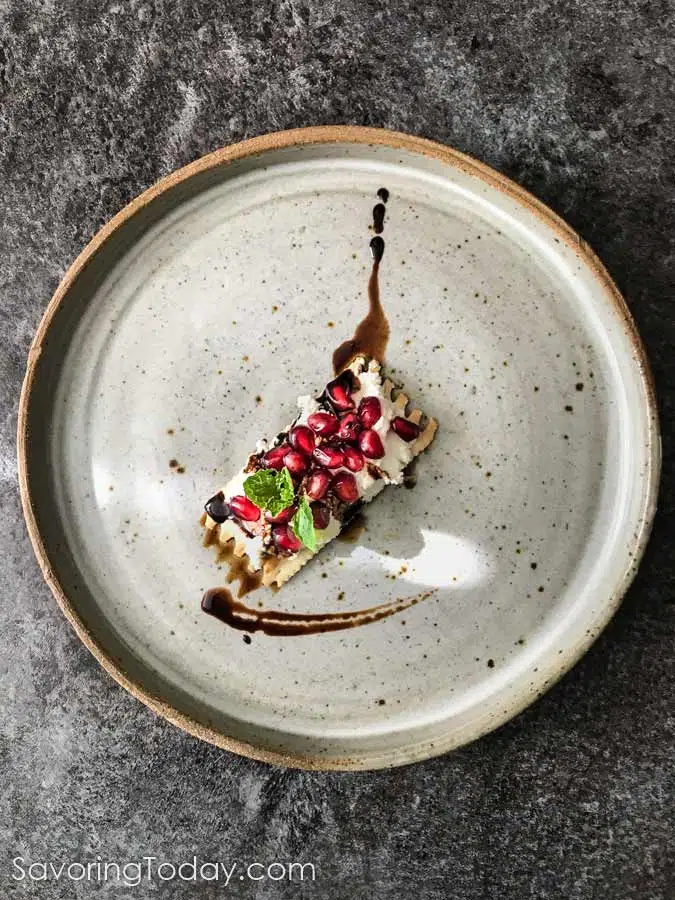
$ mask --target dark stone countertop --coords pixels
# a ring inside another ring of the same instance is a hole
[[[132,861],[147,854],[178,862],[187,859],[314,861],[318,880],[300,885],[268,880],[187,886],[177,881],[139,887],[123,896],[305,898],[386,898],[671,900],[675,895],[675,584],[673,460],[675,207],[674,202],[675,10],[669,0],[548,0],[361,0],[256,0],[0,0],[0,388],[1,594],[0,895],[69,898],[123,895],[113,885],[54,881],[28,889],[12,879],[11,859]],[[543,699],[502,729],[468,748],[423,764],[375,774],[313,774],[275,768],[229,755],[190,737],[159,719],[115,684],[80,645],[44,585],[26,535],[17,494],[14,436],[18,395],[31,335],[65,268],[97,229],[129,200],[167,172],[221,145],[267,131],[309,124],[342,122],[386,126],[432,137],[476,156],[525,185],[566,218],[596,248],[628,300],[649,349],[659,390],[665,442],[664,478],[659,515],[641,572],[616,618],[581,663]]]

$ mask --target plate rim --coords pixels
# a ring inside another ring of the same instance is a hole
[[[114,680],[161,717],[195,737],[226,750],[264,762],[309,770],[339,771],[389,768],[438,756],[478,739],[516,716],[549,689],[578,662],[611,620],[632,582],[649,539],[656,510],[661,467],[661,441],[654,379],[643,342],[627,305],[609,273],[589,244],[549,207],[524,188],[491,167],[454,148],[426,138],[382,128],[348,125],[321,125],[271,132],[222,147],[159,179],[114,215],[93,237],[65,272],[41,319],[29,349],[19,402],[17,425],[18,482],[22,508],[31,544],[44,578],[60,608],[81,641]],[[643,385],[648,415],[648,464],[643,507],[632,547],[632,562],[603,604],[594,633],[584,635],[571,649],[563,667],[535,694],[522,694],[490,721],[481,723],[467,736],[449,733],[421,751],[417,745],[393,758],[383,755],[373,759],[366,756],[327,759],[319,753],[286,753],[237,739],[200,722],[175,707],[127,674],[122,666],[90,632],[56,577],[36,521],[28,463],[28,419],[38,360],[56,312],[91,259],[132,218],[160,196],[193,177],[243,159],[283,148],[340,143],[385,146],[431,157],[475,177],[511,198],[539,219],[576,252],[593,275],[626,330]]]

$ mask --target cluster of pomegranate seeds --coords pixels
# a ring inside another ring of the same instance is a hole
[[[330,492],[344,504],[354,504],[359,498],[359,490],[354,474],[362,470],[368,460],[382,459],[385,454],[383,440],[374,428],[384,413],[380,399],[372,396],[362,398],[357,407],[352,397],[357,383],[351,370],[347,369],[327,385],[322,399],[327,409],[310,414],[305,425],[294,425],[283,442],[267,451],[260,457],[260,465],[264,468],[280,471],[285,467],[309,500],[316,530],[324,530],[330,524],[331,508],[327,499]],[[304,546],[291,527],[291,520],[299,507],[294,503],[275,516],[265,510],[264,520],[271,525],[271,538],[277,553],[287,556],[297,552]],[[232,515],[244,522],[259,522],[262,510],[244,495],[238,495],[225,502],[222,492],[207,502],[207,512],[218,522]],[[410,442],[419,437],[420,427],[401,416],[391,419],[391,428],[403,441]]]
[[[381,459],[385,452],[381,437],[372,429],[382,416],[382,406],[378,397],[364,397],[356,410],[353,398],[354,378],[350,370],[346,370],[340,376],[328,384],[325,393],[326,401],[335,412],[315,412],[308,417],[308,426],[322,441],[313,451],[313,458],[321,466],[329,469],[346,468],[353,472],[362,471],[366,459]]]

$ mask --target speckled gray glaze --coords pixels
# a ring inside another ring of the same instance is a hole
[[[471,740],[522,708],[565,671],[608,618],[638,557],[651,516],[658,473],[658,443],[637,345],[612,294],[564,231],[489,181],[455,163],[395,147],[339,142],[274,148],[179,183],[142,208],[145,230],[131,217],[87,264],[85,281],[74,281],[46,330],[29,400],[28,480],[49,566],[86,630],[133,681],[184,715],[237,742],[331,766],[377,767],[413,761]],[[380,292],[390,322],[389,371],[441,426],[431,449],[418,461],[416,490],[390,490],[368,510],[368,528],[357,545],[335,542],[276,596],[263,590],[254,596],[260,606],[312,612],[359,609],[433,590],[433,596],[399,616],[355,630],[292,640],[257,635],[253,643],[198,612],[201,593],[223,577],[199,545],[197,519],[203,500],[232,476],[262,435],[271,438],[292,419],[297,394],[318,393],[329,376],[332,349],[350,334],[365,309],[370,211],[382,184],[390,191]]]
[[[314,859],[318,870],[315,884],[242,883],[228,892],[242,898],[348,900],[483,900],[494,895],[504,900],[671,900],[675,889],[675,729],[675,597],[673,425],[675,421],[674,218],[672,6],[635,0],[556,2],[389,0],[380,4],[196,0],[109,2],[6,0],[0,4],[0,210],[0,508],[0,657],[2,668],[0,731],[0,895],[12,897],[32,894],[11,880],[10,858],[18,852],[34,859],[134,859],[146,852],[164,858]],[[32,334],[65,269],[102,223],[159,177],[219,146],[278,128],[342,121],[391,127],[436,138],[484,160],[533,191],[567,219],[598,252],[626,297],[648,347],[658,388],[664,434],[664,480],[654,532],[637,578],[609,628],[563,680],[511,723],[465,748],[415,766],[374,773],[331,774],[285,770],[222,752],[179,731],[123,691],[84,648],[58,610],[34,559],[18,499],[14,441],[18,396]],[[47,900],[88,900],[98,892],[91,884],[50,882],[31,893]],[[185,885],[168,882],[155,892],[171,900],[185,900]],[[229,893],[206,882],[190,892],[208,900]],[[128,896],[152,896],[143,885]]]

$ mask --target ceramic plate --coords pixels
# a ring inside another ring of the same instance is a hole
[[[31,350],[19,422],[21,488],[29,530],[48,583],[80,637],[115,678],[170,721],[220,746],[263,759],[307,767],[372,768],[401,764],[441,753],[497,727],[537,697],[571,666],[607,622],[632,578],[645,543],[654,509],[660,455],[655,406],[645,355],[624,303],[596,257],[562,221],[518,186],[464,155],[431,142],[379,130],[329,127],[270,135],[221,150],[159,182],[104,228],[70,269],[48,309]],[[330,376],[331,353],[366,313],[371,211],[380,187],[389,189],[380,293],[392,329],[386,363],[411,396],[441,424],[435,442],[418,461],[416,489],[388,488],[367,510],[367,527],[355,544],[336,541],[278,593],[250,594],[251,602],[289,611],[332,612],[354,610],[433,589],[433,595],[403,614],[348,631],[288,638],[254,635],[251,641],[200,611],[201,592],[224,581],[211,550],[202,547],[199,519],[203,503],[238,468],[261,435],[272,436],[292,418],[297,395],[319,390]]]

